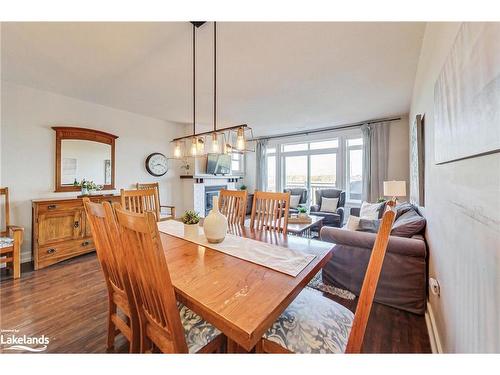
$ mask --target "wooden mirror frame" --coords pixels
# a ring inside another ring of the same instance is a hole
[[[55,192],[81,191],[81,187],[75,186],[61,185],[61,146],[62,140],[68,139],[77,140],[84,140],[107,144],[111,146],[111,184],[105,185],[103,186],[103,190],[115,190],[115,140],[119,137],[112,134],[96,130],[76,127],[58,126],[51,127],[56,133],[55,171]]]

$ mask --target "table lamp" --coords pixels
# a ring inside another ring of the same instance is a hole
[[[383,185],[384,195],[392,197],[392,201],[394,205],[397,201],[397,197],[401,197],[406,196],[406,181],[384,181]]]

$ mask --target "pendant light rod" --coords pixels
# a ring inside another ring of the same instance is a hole
[[[213,34],[214,42],[214,95],[213,106],[214,104],[213,113],[213,129],[215,133],[216,131],[216,114],[217,106],[216,108],[217,92],[217,53],[216,29],[217,23],[218,22],[214,21],[214,36]]]
[[[195,70],[196,64],[196,40],[195,36],[196,32],[196,26],[194,22],[193,23],[193,136],[196,132],[195,128],[196,124],[196,68]]]

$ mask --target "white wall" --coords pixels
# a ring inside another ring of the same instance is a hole
[[[57,197],[76,195],[75,193],[54,193],[55,133],[50,126],[59,125],[77,126],[100,130],[114,134],[119,137],[116,142],[116,189],[129,188],[137,182],[160,181],[160,195],[163,203],[177,205],[182,211],[182,204],[178,194],[180,190],[177,161],[169,161],[170,172],[159,179],[148,174],[144,166],[145,159],[151,152],[159,152],[170,156],[172,152],[170,139],[183,134],[183,129],[179,125],[51,93],[9,83],[2,82],[1,92],[2,98],[1,107],[1,180],[4,186],[9,186],[11,203],[11,216],[13,224],[25,226],[25,239],[22,256],[23,261],[29,260],[31,255],[31,200],[36,198]]]
[[[407,116],[402,116],[401,120],[391,122],[389,134],[389,147],[388,154],[389,156],[387,172],[387,179],[390,180],[406,181],[407,189],[407,195],[409,191],[409,124]],[[408,200],[408,197],[401,197],[400,200]]]
[[[500,157],[499,153],[438,165],[434,161],[434,85],[457,34],[460,25],[456,23],[427,23],[413,94],[410,116],[411,120],[418,114],[425,114],[425,215],[428,221],[426,233],[430,254],[430,276],[437,279],[441,286],[441,297],[430,295],[430,300],[443,350],[447,352],[500,352]]]

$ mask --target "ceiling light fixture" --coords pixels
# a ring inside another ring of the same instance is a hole
[[[254,151],[246,149],[245,131],[251,131],[251,138],[253,138],[253,130],[246,124],[239,125],[222,128],[217,129],[217,23],[214,21],[213,36],[214,50],[213,54],[214,61],[213,82],[214,86],[213,97],[213,130],[196,134],[196,41],[195,39],[196,29],[207,22],[201,21],[199,22],[190,22],[193,26],[193,134],[186,136],[173,139],[172,142],[176,142],[174,150],[174,157],[182,157],[181,143],[188,139],[191,139],[190,155],[194,157],[203,155],[205,151],[205,147],[204,136],[211,135],[211,151],[214,153],[229,153],[236,152],[235,149],[239,152]],[[231,135],[234,130],[236,133],[236,148],[231,143]],[[226,131],[228,140],[226,143]]]

